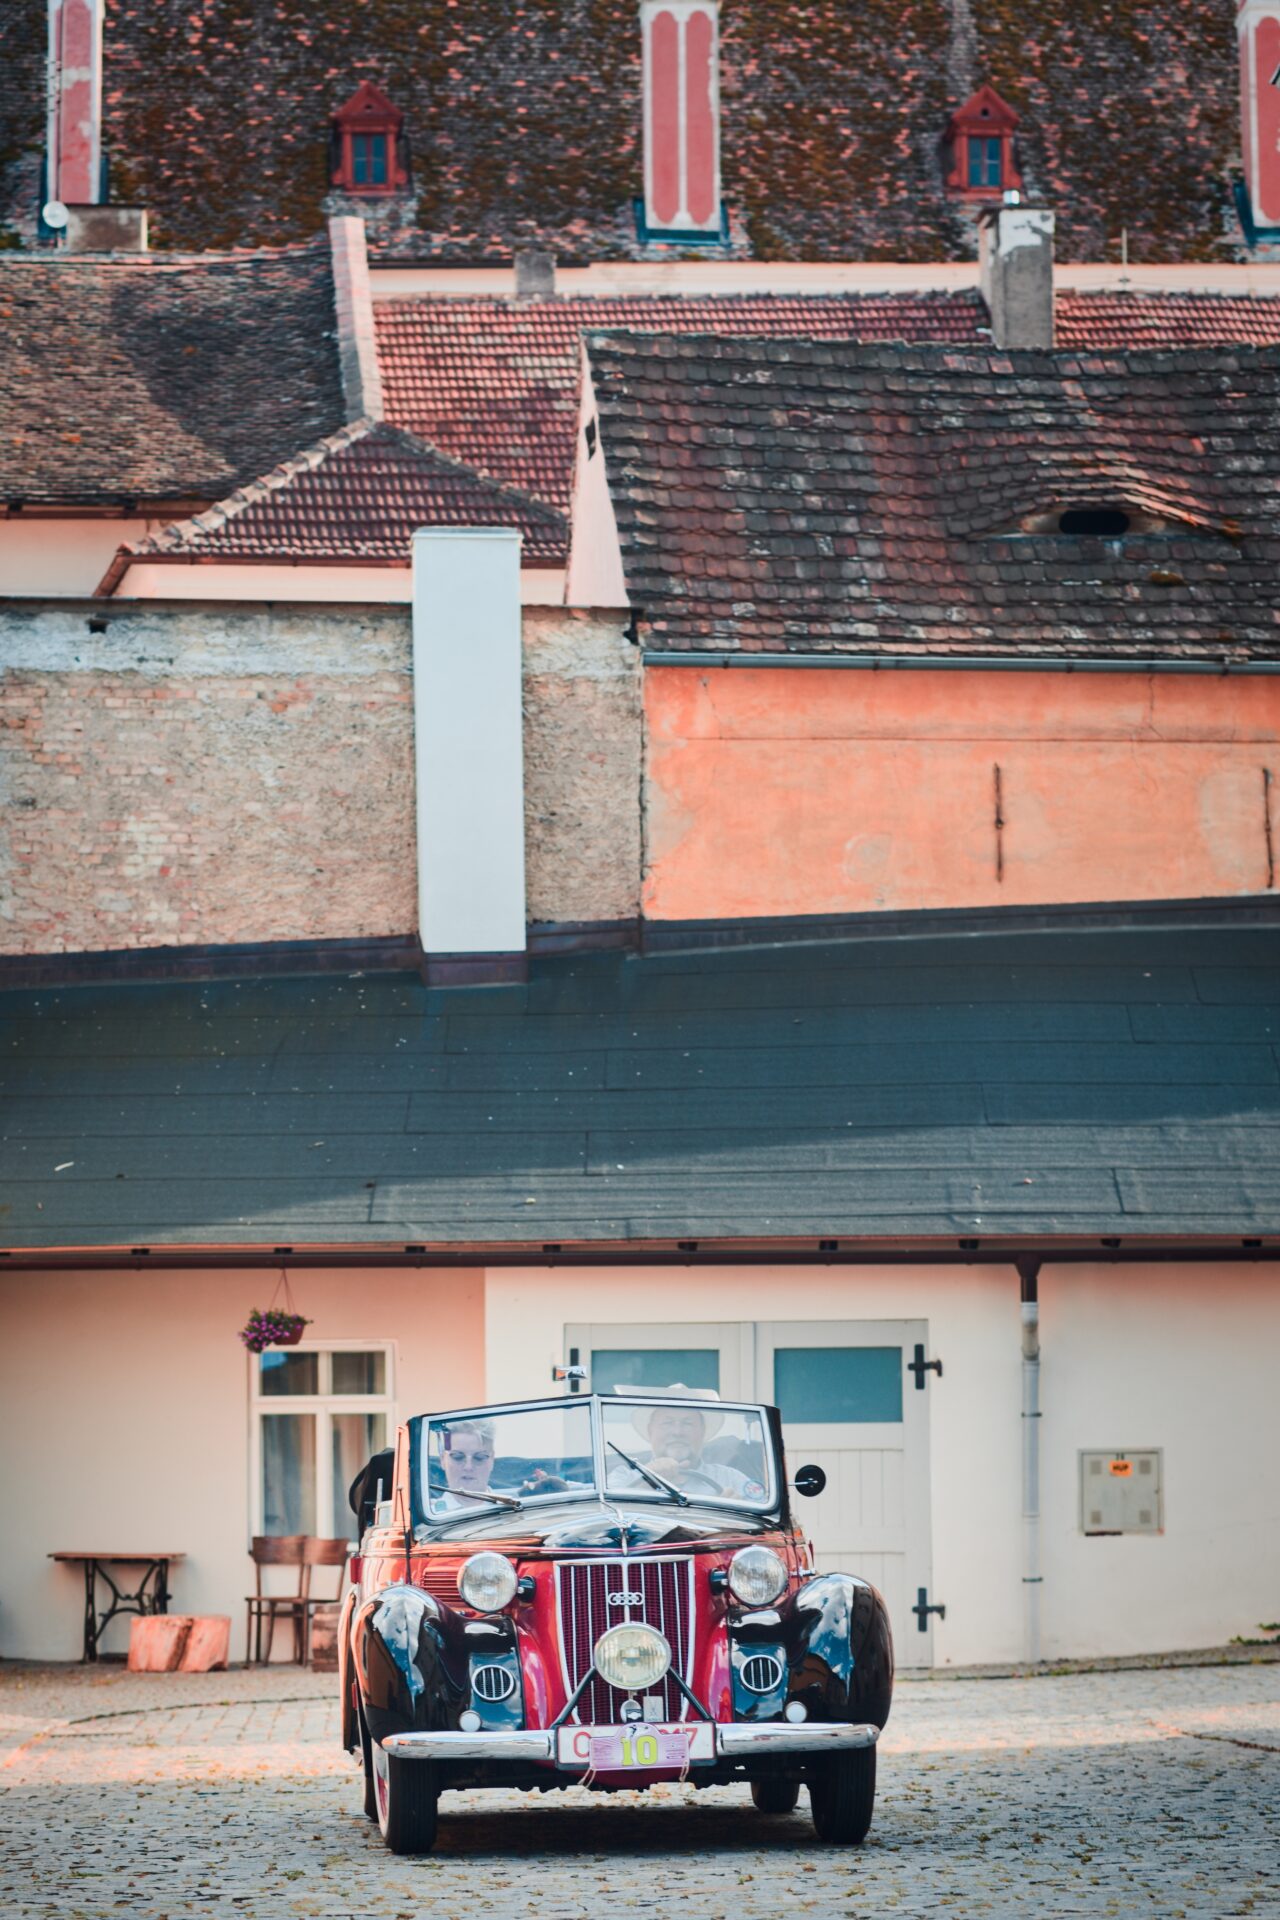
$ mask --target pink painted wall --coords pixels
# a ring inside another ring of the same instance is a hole
[[[244,1657],[244,1595],[251,1590],[249,1361],[236,1336],[253,1305],[267,1306],[277,1279],[274,1271],[161,1270],[150,1272],[7,1274],[0,1277],[0,1532],[6,1544],[0,1571],[0,1654],[65,1660],[79,1656],[83,1597],[81,1573],[46,1559],[51,1550],[170,1548],[190,1556],[175,1573],[175,1608],[232,1615],[232,1658]],[[424,1269],[299,1270],[290,1277],[297,1309],[312,1319],[307,1338],[349,1342],[394,1340],[397,1417],[484,1398],[484,1272]],[[108,1651],[127,1647],[128,1620],[109,1629]]]
[[[1245,894],[1270,885],[1264,771],[1280,783],[1280,679],[1187,676],[659,667],[646,672],[647,763],[644,910],[653,919],[736,917]],[[1280,858],[1280,790],[1272,789],[1275,852]],[[996,767],[1003,827],[996,828]]]

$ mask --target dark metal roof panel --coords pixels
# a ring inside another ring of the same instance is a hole
[[[0,1244],[23,1250],[125,1246],[478,1245],[802,1238],[1255,1235],[1280,1231],[1280,928],[1155,928],[881,939],[817,947],[641,957],[610,955],[535,961],[528,987],[427,989],[404,975],[62,987],[0,992]]]

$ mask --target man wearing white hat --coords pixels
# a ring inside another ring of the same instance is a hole
[[[705,1457],[704,1448],[724,1424],[724,1415],[717,1408],[688,1405],[689,1399],[716,1402],[719,1396],[711,1389],[690,1389],[679,1382],[666,1389],[634,1389],[618,1386],[616,1393],[643,1392],[667,1394],[687,1404],[634,1408],[631,1424],[649,1444],[650,1454],[642,1459],[651,1471],[695,1499],[700,1492],[740,1498],[762,1491],[737,1469]],[[611,1469],[609,1479],[610,1490],[640,1488],[646,1484],[644,1475],[619,1464],[617,1475]]]

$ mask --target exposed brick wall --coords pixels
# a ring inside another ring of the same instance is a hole
[[[642,708],[640,653],[624,639],[622,617],[531,607],[524,612],[524,727],[527,914],[533,923],[630,919],[639,911]]]
[[[411,686],[407,614],[397,609],[358,616],[319,610],[230,612],[197,608],[113,612],[107,634],[87,637],[84,609],[0,614],[0,824],[0,952],[23,953],[395,934],[412,930],[415,919]]]
[[[9,603],[0,612],[0,953],[21,954],[402,935],[417,929],[410,610],[119,605],[102,635],[89,634],[85,607]],[[542,608],[526,610],[525,760],[529,915],[539,921],[618,919],[636,914],[639,882],[640,660],[616,621]]]

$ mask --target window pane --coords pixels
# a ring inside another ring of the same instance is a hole
[[[356,184],[366,184],[368,180],[368,135],[354,134],[352,141],[353,169],[353,179]]]
[[[271,1536],[316,1532],[315,1491],[316,1470],[315,1421],[313,1414],[290,1413],[262,1415],[262,1462],[263,1532]]]
[[[387,179],[387,139],[385,135],[372,135],[370,139],[370,180],[372,184],[385,184]]]
[[[777,1348],[774,1359],[775,1400],[785,1420],[807,1423],[855,1423],[899,1422],[902,1418],[902,1351],[900,1347],[822,1348]]]
[[[968,167],[968,185],[980,187],[983,183],[983,144],[980,138],[971,135],[967,141]]]
[[[987,185],[998,186],[1001,182],[1001,143],[999,138],[988,138],[986,141]]]
[[[302,1352],[274,1349],[268,1349],[259,1356],[260,1376],[260,1393],[265,1396],[290,1395],[311,1395],[319,1392],[319,1355],[313,1352]]]
[[[329,1538],[356,1538],[357,1524],[348,1500],[348,1488],[373,1455],[386,1445],[385,1416],[381,1413],[347,1413],[332,1415],[331,1430],[333,1512]],[[390,1494],[389,1478],[383,1494]]]
[[[715,1349],[609,1349],[592,1351],[589,1387],[596,1393],[610,1393],[619,1388],[651,1389],[672,1387],[677,1384],[692,1387],[719,1389],[719,1352]]]
[[[339,1352],[332,1355],[332,1392],[336,1395],[384,1394],[386,1390],[386,1356],[383,1351],[371,1352]]]

